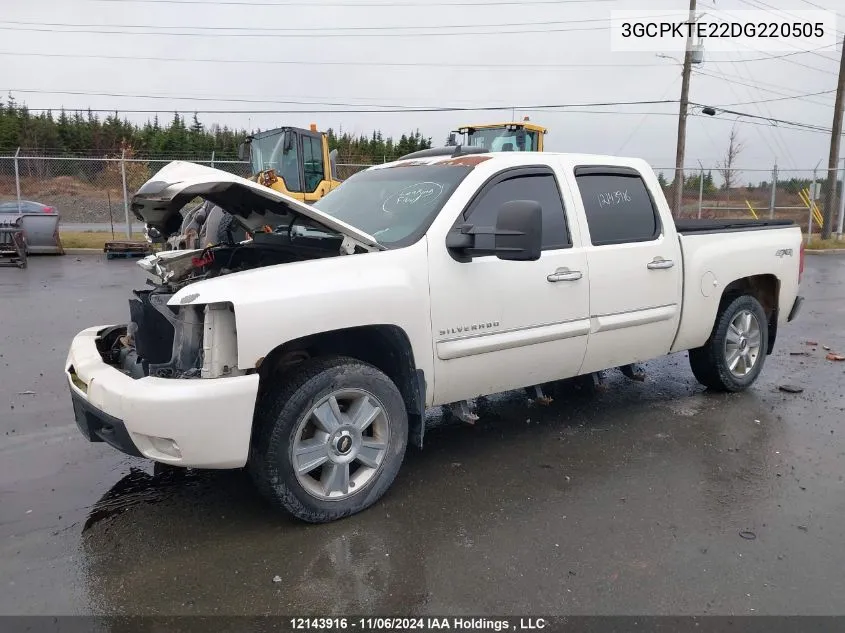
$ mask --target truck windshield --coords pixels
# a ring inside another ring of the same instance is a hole
[[[313,205],[323,212],[347,223],[375,237],[378,242],[388,247],[399,247],[413,243],[423,235],[447,200],[473,167],[462,165],[400,165],[395,167],[366,170],[355,175]]]
[[[492,128],[490,129],[476,129],[468,133],[468,144],[472,146],[486,148],[491,152],[508,151],[537,151],[536,132],[525,130],[524,148],[518,139],[518,130],[509,131],[505,128]]]

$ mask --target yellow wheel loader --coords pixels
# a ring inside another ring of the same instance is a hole
[[[529,122],[527,116],[523,121],[463,126],[452,132],[449,138],[449,145],[461,145],[485,148],[491,152],[506,151],[544,151],[544,138],[548,131],[543,127]]]
[[[327,134],[316,131],[316,125],[312,124],[309,130],[292,127],[283,127],[252,135],[239,147],[239,158],[250,161],[252,174],[251,179],[304,202],[315,202],[340,184],[336,176],[336,151],[329,152]]]
[[[337,177],[336,159],[337,151],[329,151],[327,134],[318,131],[313,123],[308,130],[294,127],[281,127],[249,136],[239,148],[238,155],[241,160],[249,160],[251,173],[250,179],[298,200],[310,203],[316,201],[341,184]],[[204,247],[211,244],[231,241],[236,242],[246,239],[245,231],[232,222],[233,218],[219,207],[206,202],[187,211],[182,218],[178,233],[166,239],[166,250]],[[148,241],[156,241],[154,236],[147,234]]]

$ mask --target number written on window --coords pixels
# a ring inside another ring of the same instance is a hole
[[[625,191],[619,190],[609,192],[599,193],[597,195],[601,207],[618,205],[631,202],[631,197],[626,189]]]
[[[644,182],[639,175],[591,173],[576,176],[578,187],[584,204],[592,245],[602,245],[655,240],[660,234],[660,224],[657,212]]]

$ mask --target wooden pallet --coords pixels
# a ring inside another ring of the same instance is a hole
[[[104,244],[104,249],[107,259],[120,258],[143,257],[152,253],[152,249],[150,244],[144,241],[130,241],[109,241]]]

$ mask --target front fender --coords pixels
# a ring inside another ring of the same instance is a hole
[[[238,344],[238,367],[245,370],[252,368],[273,349],[289,341],[318,333],[368,325],[386,324],[398,326],[407,333],[418,367],[431,376],[432,358],[426,242],[422,240],[406,248],[276,265],[222,276],[188,285],[175,294],[168,302],[171,306],[228,302],[234,306]]]

